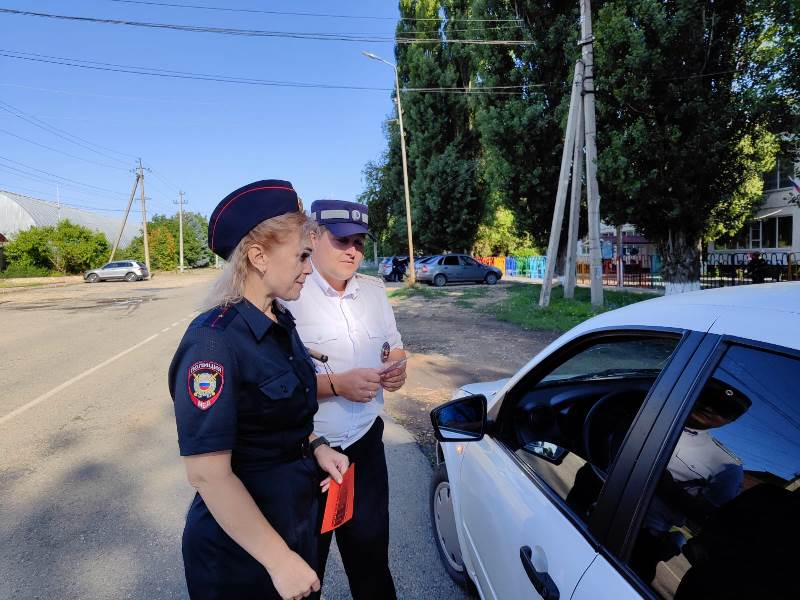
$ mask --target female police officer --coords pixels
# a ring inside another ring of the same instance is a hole
[[[210,249],[228,261],[211,294],[212,308],[198,316],[187,329],[170,366],[169,381],[177,420],[178,440],[188,479],[198,491],[188,513],[183,538],[184,565],[190,597],[197,599],[302,598],[320,590],[317,569],[318,500],[329,479],[319,483],[317,465],[339,482],[348,465],[346,457],[315,441],[312,431],[317,404],[315,370],[296,332],[291,314],[273,301],[277,299],[296,299],[310,270],[310,234],[314,226],[304,214],[290,182],[269,180],[256,182],[235,191],[220,202],[210,217],[208,236]]]

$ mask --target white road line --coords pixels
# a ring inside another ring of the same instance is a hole
[[[155,339],[160,334],[155,334],[110,358],[63,383],[42,395],[21,406],[4,416],[0,418],[0,425],[2,425],[16,416],[32,408],[63,390],[71,385],[104,367]]]
[[[162,333],[167,332],[171,329],[171,327],[167,327],[161,330]]]

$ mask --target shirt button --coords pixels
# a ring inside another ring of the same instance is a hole
[[[307,388],[306,386],[305,391],[307,394],[310,390],[310,388],[308,387]]]
[[[289,356],[288,359],[288,360],[292,361],[293,360],[293,356]]]
[[[282,385],[281,387],[281,391],[284,393],[288,392],[287,391],[287,389],[286,385]]]

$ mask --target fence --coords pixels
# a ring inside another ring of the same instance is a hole
[[[710,253],[702,257],[700,272],[701,288],[708,288],[780,281],[800,280],[800,253],[770,252],[760,254],[760,259],[754,259],[752,253]],[[662,265],[659,255],[625,255],[623,259],[623,286],[656,289],[665,287],[661,272]],[[499,268],[505,275],[543,279],[547,262],[547,256],[519,257],[509,256],[505,257],[475,257],[479,262]],[[605,286],[619,286],[617,259],[604,259],[602,263],[602,279]],[[588,257],[578,257],[576,266],[578,284],[590,284]]]

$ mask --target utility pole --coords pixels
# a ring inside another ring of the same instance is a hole
[[[583,111],[578,111],[579,115],[575,146],[574,149],[569,220],[566,263],[563,294],[564,298],[573,298],[576,284],[576,273],[578,236],[580,220],[583,167],[584,116]]]
[[[149,276],[152,277],[150,262],[149,247],[147,227],[147,217],[145,199],[144,174],[144,170],[141,159],[139,159],[139,168],[138,166],[141,198],[143,233],[143,243],[145,259],[145,263]]]
[[[561,162],[560,175],[547,252],[547,258],[540,296],[539,305],[544,308],[549,305],[556,260],[559,245],[567,191],[570,181],[570,164],[576,139],[575,133],[581,109],[580,97],[583,72],[583,64],[579,60],[575,66],[570,105]]]
[[[183,191],[179,191],[179,200],[175,203],[179,205],[179,268],[180,272],[184,272],[184,251],[183,228],[183,205],[185,204]]]
[[[135,179],[120,229],[120,231],[114,244],[109,258],[109,262],[112,262],[122,237],[136,192],[139,181],[139,173],[137,169],[135,172]]]
[[[586,155],[586,174],[588,217],[589,251],[591,288],[591,305],[599,306],[603,304],[602,271],[602,258],[600,246],[600,227],[599,194],[596,171],[597,152],[593,65],[593,44],[592,21],[590,0],[580,0],[581,12],[581,35],[582,59],[584,63],[583,105],[584,115]]]
[[[575,257],[577,242],[577,212],[579,206],[581,183],[579,148],[585,144],[586,181],[588,217],[591,291],[591,303],[596,306],[603,305],[602,272],[602,261],[600,243],[599,195],[596,174],[597,151],[596,146],[596,124],[594,99],[592,34],[590,0],[580,0],[581,18],[581,41],[582,57],[576,64],[558,187],[547,254],[547,264],[539,301],[540,308],[549,305],[565,205],[566,194],[572,172],[572,189],[569,238],[568,242],[567,269],[565,280],[565,297],[571,297],[574,291]],[[575,154],[570,167],[570,155]],[[582,120],[577,116],[582,113]],[[573,213],[575,218],[573,227]]]

